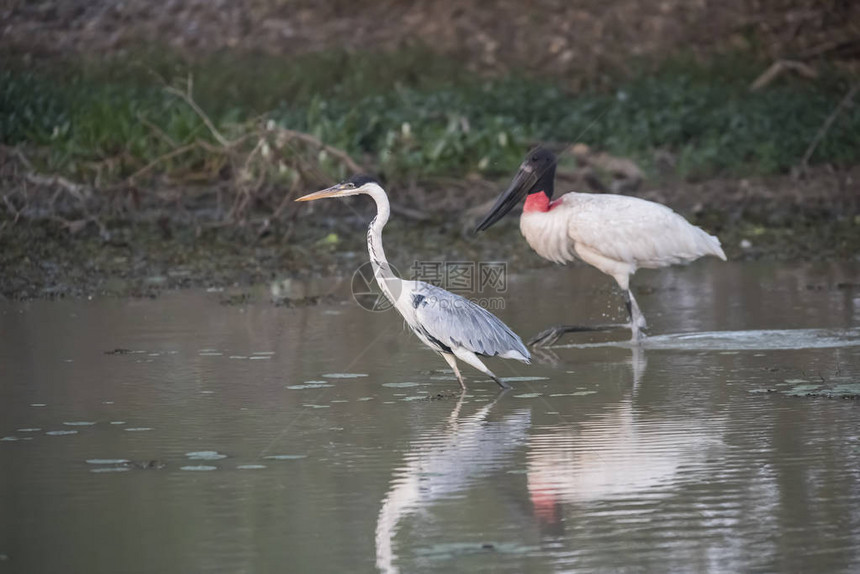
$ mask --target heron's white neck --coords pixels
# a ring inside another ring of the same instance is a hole
[[[369,225],[367,236],[369,256],[374,270],[374,275],[381,289],[388,299],[394,303],[395,299],[392,294],[392,284],[400,280],[392,271],[385,255],[382,243],[382,231],[390,216],[390,204],[384,190],[376,184],[368,185],[366,193],[374,199],[377,207],[377,214]]]

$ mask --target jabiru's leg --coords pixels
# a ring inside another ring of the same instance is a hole
[[[462,390],[466,391],[466,387],[461,374],[457,365],[455,355],[448,353],[441,353],[442,356],[446,361],[452,369],[454,373],[457,378]]]
[[[470,351],[461,348],[459,349],[454,349],[453,352],[455,356],[482,372],[494,380],[501,388],[505,389],[510,388],[510,386],[497,377],[490,369],[486,367],[476,355]]]
[[[623,291],[628,291],[630,273],[635,270],[629,264],[613,260],[581,243],[575,243],[575,250],[580,259],[614,278]],[[531,339],[528,344],[536,347],[552,345],[565,333],[578,332],[590,332],[605,331],[631,328],[626,324],[605,324],[593,326],[571,325],[560,325],[548,328]]]
[[[643,335],[640,330],[647,328],[647,324],[632,293],[629,289],[625,291],[625,301],[630,319],[631,339],[634,342],[638,342]]]
[[[642,335],[640,330],[648,328],[645,319],[641,312],[629,285],[630,273],[622,271],[613,275],[617,283],[623,292],[630,322],[629,327],[631,331],[631,341],[635,343],[639,341]]]
[[[627,329],[629,325],[623,324],[603,324],[594,326],[572,325],[559,325],[551,327],[535,335],[527,344],[530,346],[540,347],[552,345],[559,340],[561,336],[567,333],[578,332],[593,332],[606,331],[618,329]]]
[[[577,245],[577,254],[586,262],[609,274],[615,279],[625,296],[625,302],[631,322],[625,325],[607,324],[592,326],[570,325],[560,325],[548,328],[531,339],[527,344],[538,347],[552,345],[565,333],[607,331],[621,328],[625,329],[630,328],[633,342],[639,341],[641,335],[640,330],[647,328],[645,320],[629,287],[629,275],[636,270],[628,265],[621,265],[608,259],[593,251]]]

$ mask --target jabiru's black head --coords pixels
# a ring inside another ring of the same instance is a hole
[[[476,228],[476,232],[482,231],[488,228],[498,221],[523,199],[528,195],[534,193],[544,193],[551,199],[554,189],[554,180],[557,157],[550,151],[542,147],[538,147],[529,152],[507,190],[501,194],[493,207]]]

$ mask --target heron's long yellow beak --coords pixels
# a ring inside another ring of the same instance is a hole
[[[310,201],[324,198],[337,197],[343,196],[355,191],[354,187],[348,184],[341,183],[326,189],[305,195],[296,199],[297,202]]]

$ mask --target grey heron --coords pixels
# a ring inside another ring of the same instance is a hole
[[[490,312],[465,298],[428,283],[401,279],[394,274],[386,258],[382,244],[382,231],[390,216],[390,206],[386,193],[375,178],[365,175],[357,175],[346,181],[326,189],[300,197],[295,201],[310,201],[324,198],[349,196],[361,194],[369,195],[376,202],[377,214],[370,223],[367,234],[368,250],[375,278],[382,292],[402,316],[411,329],[423,343],[441,355],[451,367],[461,387],[466,389],[457,364],[457,358],[492,378],[501,388],[508,388],[506,384],[484,365],[479,356],[497,356],[530,363],[530,355],[518,336]]]
[[[556,156],[550,151],[539,146],[529,153],[511,183],[476,229],[481,232],[494,224],[525,197],[525,202],[520,222],[521,233],[529,244],[541,257],[557,263],[565,263],[578,258],[613,278],[624,293],[633,341],[638,341],[647,324],[630,289],[630,277],[640,268],[661,268],[680,263],[687,263],[707,255],[726,259],[718,238],[689,223],[681,216],[666,206],[634,197],[610,194],[567,193],[553,201]],[[559,325],[546,330],[536,336],[532,344],[551,344],[566,332],[590,330],[579,326]]]

